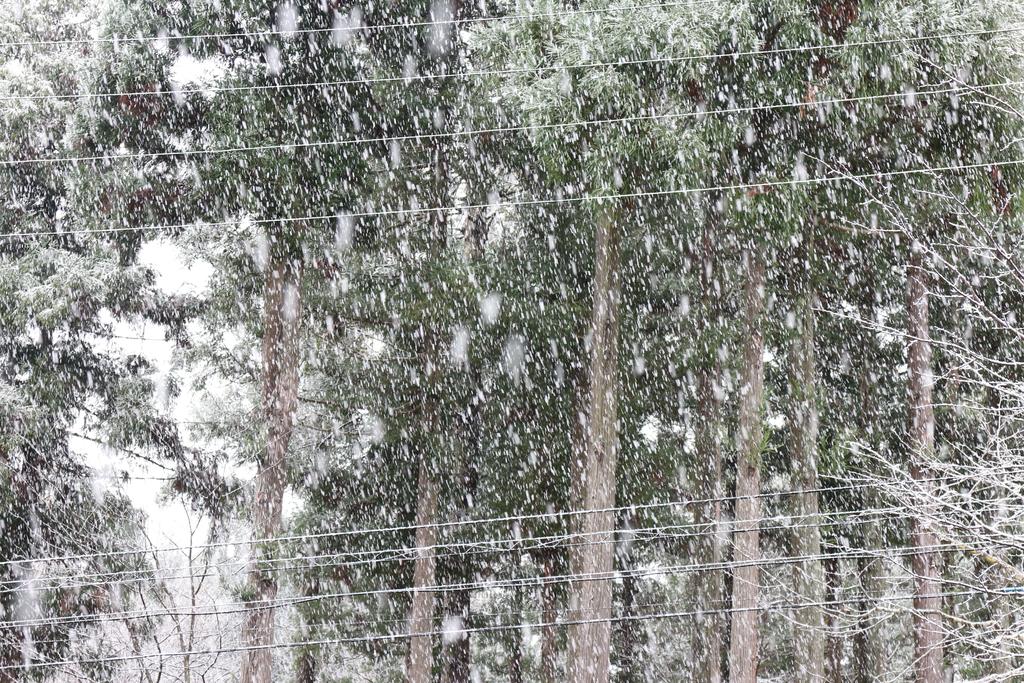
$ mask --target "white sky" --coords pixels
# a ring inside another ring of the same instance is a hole
[[[162,492],[167,482],[159,478],[168,476],[168,471],[140,461],[124,453],[82,438],[72,438],[72,448],[83,455],[87,465],[95,469],[98,475],[95,486],[100,490],[120,485],[138,508],[148,516],[147,532],[156,545],[187,545],[190,539],[190,521],[193,526],[196,520],[189,518],[179,499],[166,499]],[[140,255],[140,262],[153,268],[157,274],[157,286],[167,293],[200,293],[207,285],[213,269],[205,262],[186,263],[179,249],[166,239],[145,244]],[[114,327],[113,333],[119,336],[109,340],[109,348],[144,356],[157,368],[156,376],[158,383],[164,383],[174,364],[174,344],[164,339],[163,327],[152,323],[137,324],[118,323]],[[178,420],[195,419],[190,383],[182,382],[180,395],[169,407],[169,416]],[[126,471],[131,481],[119,483],[116,479]],[[187,441],[187,429],[181,432]]]

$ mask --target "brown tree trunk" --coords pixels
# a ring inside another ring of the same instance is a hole
[[[882,596],[885,591],[885,565],[881,556],[859,558],[858,563],[858,578],[863,596],[859,604],[858,631],[853,644],[855,661],[859,662],[855,680],[859,683],[868,683],[889,678],[887,663],[890,659],[887,654],[884,630],[885,621],[872,614],[874,607],[879,604],[872,596]],[[876,447],[880,440],[876,436],[879,422],[879,413],[873,379],[875,350],[873,344],[873,332],[867,332],[863,337],[864,348],[858,382],[860,397],[860,438],[871,447]],[[866,520],[860,527],[862,548],[879,554],[885,550],[880,521]],[[880,508],[880,500],[873,490],[864,490],[862,506],[866,509]],[[875,289],[871,287],[866,298],[867,304],[861,307],[861,317],[869,320],[873,314],[873,305]]]
[[[300,267],[282,256],[272,256],[266,271],[262,349],[262,411],[268,430],[266,450],[260,461],[253,512],[253,539],[270,539],[280,532],[282,518],[282,502],[286,484],[287,452],[296,414],[299,383],[299,344],[301,312],[299,293]],[[263,563],[271,544],[253,543],[249,576],[249,607],[242,629],[243,645],[249,649],[242,653],[241,683],[270,683],[272,676],[272,646],[274,639],[274,609],[271,605],[277,596],[278,586],[275,573],[264,571]]]
[[[299,654],[296,666],[296,683],[316,683],[317,677],[317,665],[315,652],[310,649],[303,649]]]
[[[541,572],[542,582],[540,590],[541,618],[541,623],[546,624],[541,629],[540,678],[540,683],[554,683],[558,680],[556,661],[558,653],[557,642],[557,627],[553,625],[557,618],[555,584],[550,580],[555,574],[555,563],[554,550],[549,549],[544,551],[541,560]]]
[[[934,494],[934,484],[924,481],[931,476],[929,466],[934,454],[935,439],[934,435],[935,423],[932,401],[933,383],[929,321],[928,281],[923,261],[922,244],[913,243],[907,269],[908,349],[910,420],[909,449],[911,460],[911,474],[924,498],[922,515],[912,520],[912,546],[920,550],[912,556],[912,569],[916,579],[914,605],[915,673],[918,683],[943,683],[943,653],[942,598],[937,596],[940,591],[940,555],[934,548],[938,540],[928,516],[935,511],[930,502]]]
[[[16,641],[3,645],[3,650],[0,654],[0,666],[6,667],[0,670],[0,683],[18,683],[20,674],[19,672],[23,671],[20,650]]]
[[[435,523],[438,505],[438,494],[436,480],[430,471],[428,459],[421,454],[418,477],[415,543],[417,550],[414,566],[413,586],[414,590],[409,620],[410,633],[426,634],[433,630],[435,604],[433,587],[436,583],[435,571],[436,565],[435,550],[437,531]],[[428,635],[411,636],[406,679],[412,683],[428,683],[432,680],[433,660],[433,638]]]
[[[415,539],[416,555],[414,563],[412,603],[409,614],[409,633],[416,634],[410,637],[406,674],[408,683],[429,683],[434,676],[433,637],[426,634],[433,630],[435,613],[436,559],[434,547],[437,543],[438,497],[439,493],[436,473],[432,471],[432,454],[428,448],[421,448],[419,454]],[[424,331],[423,349],[420,357],[424,382],[421,388],[422,421],[424,426],[422,443],[432,443],[439,435],[436,398],[433,386],[441,366],[440,339],[437,330],[430,327]],[[447,149],[438,142],[431,150],[431,163],[434,172],[432,192],[438,207],[450,202]],[[438,260],[444,252],[448,238],[448,223],[445,211],[433,211],[429,218],[431,260]]]
[[[0,668],[0,683],[15,683],[20,676],[22,661],[22,642],[25,632],[21,629],[5,629],[0,635]],[[5,553],[5,561],[9,562],[0,566],[0,581],[5,585],[12,585],[16,578],[16,565],[6,559],[16,557],[16,553],[12,552],[16,542],[9,538],[9,531],[5,530],[5,542],[9,544]],[[12,492],[17,490],[15,482],[17,476],[11,466],[8,451],[0,443],[0,480],[6,486],[10,485]],[[16,603],[17,597],[12,591],[4,590],[0,592],[0,620],[17,620]],[[0,514],[0,518],[15,514],[13,509],[7,508]],[[6,519],[1,520],[7,524]]]
[[[864,596],[859,605],[858,631],[853,644],[858,667],[855,679],[860,683],[869,683],[887,678],[887,663],[889,659],[886,652],[883,627],[884,621],[880,622],[877,617],[871,614],[872,606],[879,604],[870,597],[883,595],[885,590],[884,575],[885,569],[882,559],[878,557],[865,557],[858,560],[859,580]],[[878,541],[877,522],[868,522],[864,531],[865,547],[875,552],[882,552],[882,546]]]
[[[478,493],[479,465],[483,460],[482,443],[482,419],[484,388],[481,364],[468,361],[472,388],[465,410],[466,425],[464,444],[460,451],[461,460],[459,473],[462,489],[462,501],[458,514],[463,519],[469,518]],[[472,667],[471,635],[468,631],[460,638],[453,641],[446,640],[442,646],[442,682],[447,683],[470,683]],[[469,213],[466,223],[463,245],[464,256],[472,269],[483,256],[488,233],[489,225],[483,208],[476,208]],[[445,601],[446,617],[458,619],[468,627],[471,613],[471,589],[463,589],[452,592]],[[458,560],[460,582],[467,584],[472,583],[475,577],[475,565],[471,556],[463,555]],[[486,194],[484,186],[477,184],[471,196],[472,204],[478,207],[486,203]]]
[[[611,211],[600,211],[596,225],[594,286],[589,379],[590,386],[586,446],[582,478],[583,510],[605,510],[579,515],[579,531],[595,544],[580,547],[574,570],[584,574],[609,574],[613,570],[615,513],[607,510],[615,505],[616,467],[618,444],[618,343],[620,298],[619,249],[620,236]],[[573,683],[607,683],[609,678],[612,583],[610,579],[582,581],[570,584],[569,621],[587,620],[591,623],[569,624],[568,631],[567,680]]]
[[[704,346],[701,350],[703,355],[697,377],[697,421],[695,427],[694,498],[707,501],[693,507],[693,514],[700,533],[694,544],[694,562],[703,565],[717,565],[723,561],[723,550],[720,535],[722,485],[721,412],[721,370],[717,349],[712,342],[718,327],[720,285],[715,271],[715,255],[720,217],[717,195],[709,200],[701,253],[699,259],[701,294],[704,298],[701,305],[701,334]],[[700,613],[696,620],[693,678],[695,683],[722,683],[722,660],[724,573],[719,569],[696,572],[695,578],[696,611]]]
[[[446,639],[442,646],[441,665],[442,669],[441,680],[445,683],[471,683],[471,643],[468,631],[456,639]],[[447,597],[445,619],[456,619],[467,629],[469,625],[471,593],[469,589],[454,591]],[[461,582],[469,583],[474,579],[470,571],[463,571],[459,573]],[[467,558],[460,558],[460,563],[469,570],[471,560]]]
[[[843,683],[843,642],[842,637],[838,635],[835,621],[833,608],[832,612],[826,613],[825,620],[827,639],[825,654],[825,667],[824,682],[829,683]],[[824,572],[827,600],[834,601],[840,599],[841,593],[840,587],[839,562],[837,557],[829,554],[822,563]]]
[[[797,557],[817,558],[821,551],[821,543],[818,494],[811,491],[818,486],[817,454],[818,436],[818,415],[815,362],[815,328],[812,293],[810,286],[799,305],[802,309],[798,314],[796,336],[792,343],[790,363],[790,447],[794,488],[806,492],[793,496],[796,525],[792,538],[792,552]],[[796,655],[796,673],[794,680],[800,683],[819,683],[824,678],[824,633],[823,610],[820,604],[824,594],[824,577],[820,559],[804,559],[793,564],[796,598],[807,605],[794,610],[794,648]]]
[[[509,652],[508,657],[508,675],[510,683],[523,683],[523,632],[519,629],[513,629],[507,632]],[[514,604],[513,619],[518,622],[522,622],[523,590],[521,586],[515,586],[514,591]]]
[[[521,636],[518,630],[513,632],[513,638],[509,642],[510,649],[508,662],[509,676],[510,683],[523,683],[522,641],[520,637],[514,636]]]
[[[622,580],[622,615],[627,618],[619,622],[619,642],[622,650],[617,653],[618,671],[616,679],[617,683],[643,683],[644,666],[641,637],[643,627],[641,622],[635,618],[637,614],[636,604],[637,580],[633,573],[631,553],[622,562],[624,573]]]
[[[295,677],[296,683],[316,683],[318,676],[318,661],[322,649],[317,646],[304,646],[298,650],[295,665],[296,672]],[[319,635],[316,629],[319,619],[313,619],[309,613],[303,613],[298,616],[302,621],[301,640],[315,640]],[[320,583],[316,578],[304,582],[302,594],[305,598],[315,598],[320,591]]]
[[[734,561],[744,564],[735,569],[733,575],[732,604],[733,610],[730,637],[730,680],[736,683],[756,683],[758,664],[759,634],[759,568],[756,563],[760,560],[760,477],[764,381],[762,320],[765,303],[765,266],[763,254],[756,248],[747,254],[747,279],[745,295],[745,342],[740,387],[741,394],[738,425],[734,549]]]

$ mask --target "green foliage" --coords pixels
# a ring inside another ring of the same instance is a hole
[[[808,394],[786,388],[797,314],[815,314],[818,386],[811,388],[822,416],[817,473],[827,483],[905,461],[905,265],[911,242],[926,244],[937,279],[932,314],[940,424],[940,457],[955,463],[983,457],[991,439],[993,392],[959,375],[959,346],[1006,367],[986,379],[1018,383],[1020,342],[1009,320],[1024,316],[1020,293],[984,250],[971,250],[981,223],[1007,253],[1018,253],[1021,167],[997,164],[1020,156],[1020,87],[1020,54],[1005,26],[1020,12],[994,1],[860,2],[849,16],[827,3],[792,0],[673,4],[610,12],[597,0],[523,19],[428,26],[429,2],[164,3],[128,0],[86,10],[86,24],[52,21],[65,8],[47,0],[28,11],[2,13],[0,91],[33,99],[6,99],[0,108],[2,181],[7,190],[0,217],[0,503],[6,543],[0,560],[123,544],[131,507],[117,495],[91,496],[89,474],[69,446],[70,430],[80,418],[110,446],[170,463],[179,489],[222,517],[247,516],[252,492],[216,474],[258,463],[269,436],[261,396],[265,281],[278,270],[302,271],[294,304],[301,321],[301,383],[287,476],[300,505],[290,522],[297,534],[398,526],[388,533],[331,536],[263,549],[265,560],[304,555],[325,560],[286,576],[296,593],[395,592],[301,605],[301,627],[312,639],[351,636],[344,623],[365,621],[364,635],[396,633],[407,612],[413,557],[384,550],[412,546],[420,466],[440,484],[438,521],[567,510],[584,440],[596,221],[612,212],[621,241],[618,504],[646,504],[689,498],[704,457],[693,444],[698,414],[697,374],[717,374],[726,489],[731,485],[743,341],[743,288],[752,249],[770,263],[764,320],[766,390],[761,463],[767,491],[792,483],[787,402]],[[156,408],[153,367],[107,343],[120,322],[158,322],[178,343],[204,416],[191,435],[202,447],[186,448],[175,423]],[[438,542],[467,544],[438,558],[440,582],[540,573],[542,552],[474,547],[475,542],[565,533],[564,519],[445,528]],[[168,296],[137,258],[156,226],[191,259],[213,266],[209,288],[199,297]],[[693,554],[690,542],[644,539],[619,563],[677,563]],[[784,676],[794,660],[781,619],[766,624],[765,671]],[[350,647],[379,666],[377,678],[398,677],[404,650],[397,640]],[[83,48],[33,52],[7,43],[86,36],[87,24],[111,40]],[[693,510],[659,509],[620,515],[619,525],[689,524]],[[473,637],[487,679],[505,664],[506,636]],[[826,512],[861,511],[874,502],[855,490],[821,497]],[[868,543],[869,532],[856,522],[825,526],[827,543]],[[677,577],[642,588],[654,600],[686,599],[694,587]],[[765,533],[765,555],[786,551],[788,529]],[[339,664],[350,648],[296,654]],[[889,544],[906,544],[906,529],[897,523],[879,534]],[[662,673],[690,672],[676,652],[668,652]],[[521,13],[520,3],[499,2],[488,14]],[[90,588],[81,603],[102,612],[102,597]],[[472,3],[456,3],[460,20],[479,16]],[[77,533],[56,533],[46,526],[71,519]],[[764,514],[786,514],[789,502],[772,500]],[[557,547],[553,564],[567,572],[567,551]],[[490,597],[496,608],[520,610],[504,596]],[[46,610],[59,611],[61,595],[45,595]],[[998,310],[977,320],[985,301]]]

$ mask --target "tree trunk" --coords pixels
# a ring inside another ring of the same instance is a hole
[[[298,650],[295,663],[296,672],[295,677],[296,683],[316,683],[318,676],[318,660],[322,649],[317,646],[304,646]],[[301,634],[301,640],[316,640],[321,634],[318,628],[320,619],[314,619],[309,612],[303,612],[298,615],[302,625]],[[302,595],[306,598],[314,598],[320,593],[320,581],[315,579],[304,581]]]
[[[442,671],[441,680],[445,683],[470,683],[471,669],[470,634],[466,632],[456,639],[446,639],[442,645]],[[453,591],[445,602],[446,608],[445,619],[456,619],[467,629],[469,625],[471,593],[469,589]],[[468,583],[474,579],[470,570],[472,561],[467,558],[460,558],[459,563],[468,571],[459,571],[460,581]]]
[[[260,462],[253,511],[253,539],[270,539],[280,532],[282,518],[282,504],[286,483],[286,457],[295,418],[299,384],[299,344],[301,312],[299,293],[300,267],[281,256],[272,256],[266,271],[262,349],[262,410],[268,431],[266,449]],[[278,587],[275,573],[262,571],[265,554],[274,552],[270,544],[253,543],[249,576],[249,603],[242,630],[243,645],[250,649],[242,653],[241,683],[270,683],[272,676],[272,646],[274,639],[274,608],[270,606],[277,597]]]
[[[885,621],[871,614],[877,603],[872,596],[883,596],[886,588],[884,579],[885,567],[882,557],[863,557],[858,560],[858,575],[862,596],[859,605],[858,631],[853,644],[855,661],[859,662],[855,680],[859,683],[869,683],[890,678],[887,669],[888,658],[884,630]],[[880,419],[873,379],[875,350],[873,346],[873,333],[869,332],[864,335],[864,348],[858,382],[860,397],[860,438],[871,447],[877,447],[880,441],[876,434]],[[877,553],[885,551],[880,521],[866,520],[860,526],[861,544],[864,549]],[[862,494],[862,508],[873,509],[880,507],[880,500],[874,491],[867,489]],[[873,307],[875,288],[870,287],[866,305],[861,307],[861,316],[866,320],[873,316]]]
[[[426,457],[421,455],[418,480],[415,543],[417,550],[414,567],[412,604],[410,609],[409,626],[411,633],[428,633],[433,630],[435,602],[433,588],[436,582],[435,576],[436,562],[434,548],[436,544],[437,529],[434,523],[437,517],[438,499],[437,485]],[[411,683],[428,683],[432,680],[433,658],[433,638],[427,634],[410,637],[409,657],[407,671],[407,680]]]
[[[437,543],[438,489],[436,473],[432,471],[433,442],[440,434],[437,418],[436,398],[433,386],[441,366],[440,339],[437,329],[428,327],[424,332],[423,348],[420,357],[424,382],[421,388],[422,421],[424,426],[421,442],[432,446],[420,448],[418,470],[415,545],[417,550],[414,565],[412,602],[409,615],[409,633],[427,634],[433,630],[436,605],[434,591],[436,584],[436,557],[434,547]],[[429,683],[433,677],[433,638],[428,635],[410,636],[406,675],[409,683]],[[434,171],[432,193],[437,206],[443,206],[450,201],[447,148],[438,142],[431,149],[431,165]],[[430,246],[429,257],[436,262],[443,255],[447,242],[449,228],[445,211],[432,211],[429,217]]]
[[[483,460],[482,441],[483,437],[482,420],[484,389],[482,366],[467,359],[471,381],[468,403],[465,408],[466,429],[464,443],[460,451],[461,460],[459,473],[462,489],[462,501],[458,514],[463,519],[469,518],[477,496],[479,477],[479,465]],[[442,646],[442,682],[447,683],[470,683],[472,666],[471,634],[467,631],[461,638],[450,642],[446,640]],[[477,208],[472,210],[467,218],[463,246],[464,254],[471,270],[483,256],[488,233],[488,222],[483,209]],[[468,627],[471,613],[471,589],[455,590],[446,601],[446,617],[458,619]],[[458,560],[460,582],[471,585],[475,578],[475,564],[472,555],[461,555]],[[485,204],[487,195],[482,186],[476,186],[472,198],[472,204],[479,206]]]
[[[797,557],[818,557],[821,551],[821,543],[818,493],[810,492],[818,486],[817,454],[818,420],[815,361],[815,331],[813,290],[809,285],[799,305],[802,309],[798,314],[796,336],[792,343],[790,365],[790,447],[794,489],[807,491],[793,496],[796,527],[793,531],[792,552]],[[804,559],[793,564],[796,598],[807,605],[796,609],[794,615],[794,648],[796,655],[796,674],[794,680],[800,683],[819,683],[824,675],[824,638],[823,607],[811,603],[821,603],[824,592],[824,578],[820,559]]]
[[[557,627],[553,625],[557,618],[555,584],[550,580],[555,574],[555,549],[542,550],[541,567],[542,584],[540,589],[541,623],[547,624],[541,628],[540,683],[557,683],[557,668],[556,661],[558,653],[557,640]]]
[[[853,645],[858,668],[856,675],[857,683],[869,683],[888,678],[886,665],[889,660],[886,651],[883,628],[884,622],[871,615],[871,609],[876,604],[870,596],[883,595],[885,590],[883,561],[876,557],[858,559],[859,579],[864,597],[859,604],[860,613],[857,634]],[[877,542],[877,532],[873,527],[878,523],[869,521],[865,536],[868,541],[865,546],[876,552],[882,551],[881,544]]]
[[[825,675],[824,680],[828,683],[843,683],[843,642],[842,637],[838,635],[834,617],[835,607],[831,612],[826,613],[825,620],[827,639],[825,655]],[[825,579],[826,593],[828,601],[835,601],[841,598],[839,567],[839,562],[837,556],[829,554],[823,562],[823,568]],[[795,655],[800,656],[799,652]]]
[[[20,652],[19,643],[16,637],[8,640],[13,642],[4,643],[2,653],[0,653],[0,666],[6,667],[0,670],[0,683],[18,683],[22,670],[22,660]]]
[[[762,321],[765,304],[765,266],[763,254],[756,248],[748,254],[746,267],[748,272],[745,296],[745,343],[740,388],[741,393],[738,425],[734,549],[734,561],[745,564],[736,568],[733,573],[732,618],[730,640],[730,680],[736,683],[756,683],[758,663],[759,633],[759,568],[756,563],[761,559],[759,538],[761,509],[759,498],[763,407],[763,340]]]
[[[514,630],[512,633],[512,638],[509,642],[510,649],[508,662],[509,676],[510,683],[523,683],[522,641],[520,631]]]
[[[0,633],[0,668],[0,683],[15,683],[22,674],[22,643],[26,635],[26,628],[6,629]],[[2,587],[14,585],[17,579],[16,573],[18,565],[12,561],[17,555],[18,539],[13,538],[12,528],[19,517],[13,508],[14,499],[13,495],[9,501],[3,499],[3,503],[10,502],[11,506],[0,509],[0,524],[4,528],[5,546],[0,550],[4,563],[0,565],[0,579]],[[5,588],[0,591],[0,619],[11,621],[18,619],[16,592]],[[9,485],[12,492],[16,492],[16,475],[10,464],[10,459],[8,453],[0,442],[0,481],[5,487]]]
[[[510,683],[523,683],[523,631],[519,629],[513,629],[507,632],[509,649],[508,660],[508,674]],[[521,585],[517,585],[514,589],[514,601],[513,619],[517,622],[522,622],[523,592]]]
[[[619,244],[620,236],[611,211],[600,211],[596,228],[593,309],[591,333],[588,422],[582,486],[584,510],[605,510],[579,515],[579,530],[588,540],[599,542],[579,548],[575,570],[583,574],[610,574],[613,568],[615,514],[607,509],[615,505],[616,469],[618,442],[618,336],[620,299]],[[610,579],[582,581],[570,585],[570,621],[588,620],[592,623],[572,624],[568,627],[567,680],[573,683],[606,683],[609,678],[612,583]]]
[[[317,664],[315,651],[309,648],[303,648],[298,655],[298,660],[296,664],[296,683],[316,683],[317,677]]]
[[[915,242],[912,246],[907,271],[907,297],[909,346],[908,350],[910,419],[909,449],[911,460],[911,474],[923,499],[924,515],[913,518],[911,532],[913,548],[921,549],[912,556],[912,569],[916,579],[914,605],[915,670],[918,683],[943,683],[943,636],[940,589],[940,555],[935,549],[937,537],[928,518],[934,509],[930,502],[934,495],[934,484],[924,481],[931,476],[929,466],[934,453],[934,438],[935,421],[932,400],[933,379],[932,375],[927,274],[924,269],[922,245]]]
[[[637,579],[631,572],[633,570],[631,553],[623,559],[622,598],[622,616],[630,618],[619,622],[619,641],[621,645],[621,652],[617,652],[618,672],[617,683],[642,683],[644,666],[641,637],[642,623],[634,618],[637,613],[636,607]]]
[[[694,543],[694,562],[703,565],[718,565],[724,560],[720,533],[722,485],[721,414],[720,388],[721,370],[717,349],[711,342],[717,329],[719,286],[715,270],[715,254],[720,216],[717,197],[713,197],[707,210],[701,255],[699,259],[701,292],[703,296],[701,330],[704,346],[697,378],[697,421],[695,428],[694,498],[708,501],[693,507],[694,521],[701,533]],[[693,676],[695,683],[722,683],[722,658],[724,575],[721,569],[698,571],[694,577],[697,618],[694,639],[695,646]]]

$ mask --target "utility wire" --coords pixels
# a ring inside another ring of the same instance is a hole
[[[349,628],[408,623],[409,617],[401,617],[366,619],[351,621],[338,617],[326,619],[321,618],[305,623],[277,623],[275,629],[290,628],[297,631],[308,630],[325,626],[335,628],[344,626]],[[516,617],[521,619],[523,613],[540,611],[537,607],[525,606],[519,612],[497,611],[473,611],[469,616],[470,620],[499,617]],[[638,610],[694,603],[692,598],[676,598],[678,599],[638,602],[632,603],[631,609]],[[196,638],[208,638],[224,636],[225,631],[233,628],[232,624],[225,624],[218,628],[192,632]],[[577,615],[598,612],[600,608],[578,607],[574,608],[564,607],[557,610],[567,615]],[[872,600],[874,596],[863,592],[859,586],[838,586],[839,590],[848,593],[856,591],[861,600]],[[69,642],[67,638],[54,638],[52,639],[32,639],[32,645]],[[877,578],[893,584],[905,581],[913,577],[889,575]],[[780,589],[785,590],[781,584],[776,583],[763,586],[769,590]],[[963,585],[939,579],[940,584]],[[999,589],[1001,593],[1012,594],[1013,589]],[[729,605],[728,600],[720,600],[715,602],[720,605]],[[440,621],[446,615],[435,615],[434,621]],[[5,634],[0,632],[0,642],[4,639]]]
[[[731,527],[731,522],[703,522],[697,523],[618,528],[609,530],[502,539],[471,540],[422,546],[408,546],[367,550],[267,558],[258,560],[262,572],[273,572],[373,565],[394,561],[407,561],[424,552],[431,552],[436,559],[486,554],[517,552],[526,553],[536,550],[611,544],[699,538],[722,534],[721,527]],[[167,568],[151,566],[132,569],[71,574],[57,574],[0,581],[0,587],[10,586],[12,591],[51,588],[89,587],[137,582],[215,577],[217,573],[196,573],[166,574]],[[782,514],[755,520],[744,520],[745,524],[759,522],[782,521],[780,524],[758,526],[759,531],[790,530],[836,526],[842,524],[857,525],[884,520],[889,515],[905,511],[908,507],[894,507],[791,515]],[[254,562],[251,557],[200,564],[204,572],[218,568],[248,566]],[[567,543],[561,541],[579,538],[611,535],[601,540]],[[830,520],[803,524],[790,521],[804,518],[818,518]],[[464,549],[446,553],[435,553],[435,550]],[[702,526],[703,531],[679,531]],[[362,558],[352,561],[345,559],[351,557]]]
[[[886,39],[868,40],[839,43],[835,42],[779,48],[706,53],[656,58],[622,59],[612,62],[591,62],[580,64],[523,67],[489,70],[455,72],[333,81],[331,85],[349,85],[443,79],[463,77],[495,76],[557,72],[591,68],[648,64],[681,63],[696,61],[734,60],[744,57],[790,54],[825,50],[880,46],[927,41],[939,41],[959,38],[1002,35],[1024,31],[1024,25],[999,29],[953,32],[920,36],[903,36]],[[175,90],[165,91],[138,91],[138,95],[174,94]],[[0,49],[15,44],[0,45]],[[209,89],[196,89],[201,92]]]
[[[228,221],[204,222],[58,231],[20,232],[1,234],[5,238],[53,235],[91,234],[182,229],[193,227],[220,227],[236,225],[243,222],[250,224],[266,224],[329,220],[336,221],[342,215],[350,219],[389,216],[406,216],[454,211],[464,211],[548,206],[627,199],[639,200],[715,192],[750,190],[762,191],[774,188],[829,184],[837,182],[875,180],[890,178],[1024,165],[1024,159],[1009,159],[967,164],[954,164],[942,166],[814,177],[697,187],[584,196],[516,200],[504,202],[394,209],[369,210],[356,212],[270,218],[250,218]]]
[[[830,559],[869,559],[881,557],[910,557],[922,553],[952,553],[976,548],[958,543],[941,543],[929,546],[900,548],[889,550],[848,549],[838,552],[702,563],[688,563],[632,570],[585,573],[570,573],[557,575],[439,584],[417,588],[408,586],[357,591],[340,591],[257,602],[243,602],[212,604],[204,606],[211,609],[173,610],[156,611],[148,610],[127,611],[118,613],[16,620],[0,622],[0,629],[6,629],[53,624],[88,623],[130,619],[151,618],[157,616],[219,616],[263,610],[270,610],[332,600],[411,594],[420,592],[437,593],[490,589],[533,588],[570,583],[617,580],[625,577],[642,578],[712,571],[726,571],[751,566],[764,567],[781,566]]]
[[[93,38],[59,39],[0,43],[0,49],[8,47],[96,44],[141,43],[215,39],[214,40],[251,37],[281,37],[287,39],[294,36],[327,33],[356,33],[365,31],[401,29],[434,28],[440,26],[481,24],[482,23],[539,19],[621,12],[629,12],[651,9],[678,7],[696,7],[704,5],[715,4],[716,0],[688,0],[684,2],[663,2],[651,4],[587,8],[558,11],[475,17],[402,22],[341,27],[297,29],[287,31],[277,30],[190,34],[173,34],[149,36],[121,36]]]
[[[237,646],[212,650],[187,650],[171,652],[141,653],[137,654],[85,659],[53,660],[31,664],[29,668],[47,668],[56,666],[92,664],[104,664],[169,657],[200,656],[216,655],[231,652],[244,652],[271,649],[380,642],[390,642],[415,637],[431,637],[444,635],[448,632],[440,629],[420,632],[273,643],[265,645]],[[599,623],[641,621],[662,619],[696,617],[709,614],[728,614],[796,609],[808,607],[824,607],[859,603],[863,597],[846,599],[781,603],[751,607],[736,607],[638,615],[610,616],[606,618],[484,626],[461,629],[460,633],[467,634]],[[956,597],[986,593],[1002,596],[1006,593],[978,589],[978,591],[954,591],[920,594],[891,595],[872,598],[876,602],[889,602],[907,600],[915,598],[937,598]],[[0,671],[22,669],[22,664],[0,665]]]
[[[784,109],[818,108],[827,106],[908,98],[907,91],[900,92],[826,99],[811,102],[803,101],[790,101],[761,105],[659,114],[652,114],[578,121],[503,126],[467,130],[331,140],[312,141],[169,151],[69,157],[37,157],[3,160],[0,164],[14,166],[38,163],[70,163],[140,161],[153,159],[252,153],[284,150],[334,148],[366,144],[392,144],[406,142],[423,142],[432,140],[548,130],[560,130],[596,126],[689,119]],[[973,86],[964,85],[930,89],[915,93],[915,97],[927,97],[936,95],[977,91],[1024,85],[1024,81],[1019,80]]]
[[[589,69],[729,59],[797,52],[809,52],[832,49],[889,45],[895,43],[953,39],[995,34],[1024,32],[1024,26],[1001,29],[903,37],[845,43],[829,43],[762,50],[753,50],[686,55],[587,62],[578,64],[518,67],[393,76],[330,80],[314,82],[260,84],[256,85],[202,86],[154,90],[116,91],[96,93],[80,93],[3,96],[0,100],[87,99],[91,98],[179,96],[217,92],[277,91],[311,87],[336,87],[385,83],[408,83],[451,79],[550,73]]]
[[[216,542],[190,546],[194,550],[213,548],[312,540],[322,538],[332,538],[414,531],[421,528],[449,529],[486,524],[502,524],[528,521],[553,522],[567,518],[590,514],[632,512],[728,502],[751,498],[762,499],[798,495],[832,493],[873,488],[887,481],[871,481],[834,486],[780,491],[764,491],[751,496],[726,496],[618,506],[588,510],[579,509],[448,521],[418,525],[414,524],[372,528],[352,529],[275,537]],[[87,559],[131,556],[167,552],[182,552],[180,545],[163,547],[63,555],[34,558],[0,560],[0,566],[19,564],[27,562],[64,562]],[[930,477],[919,482],[944,481],[944,477]]]

